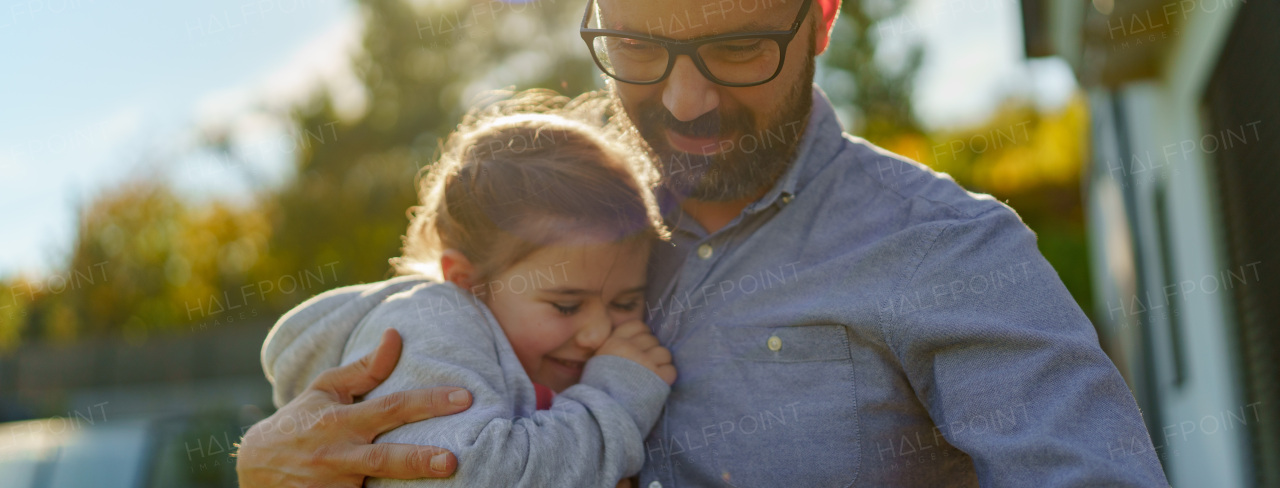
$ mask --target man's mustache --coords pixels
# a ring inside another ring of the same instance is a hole
[[[722,116],[720,110],[710,111],[695,119],[688,121],[681,121],[669,112],[665,107],[657,104],[644,108],[642,115],[642,124],[653,129],[663,128],[684,136],[694,138],[715,138],[725,134],[743,133],[742,126],[750,123],[749,119],[744,116],[733,115],[728,117]]]

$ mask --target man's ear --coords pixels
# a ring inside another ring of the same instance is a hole
[[[441,255],[440,264],[442,273],[445,280],[453,283],[459,287],[469,291],[473,283],[475,271],[474,267],[467,257],[460,251],[453,249],[445,249]]]
[[[827,49],[830,39],[830,27],[826,22],[821,9],[814,9],[820,11],[815,20],[817,28],[813,29],[815,46],[815,56],[823,53]]]

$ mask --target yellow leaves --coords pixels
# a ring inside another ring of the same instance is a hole
[[[195,207],[184,200],[161,180],[144,179],[131,181],[97,196],[86,208],[80,220],[80,234],[64,269],[33,281],[19,278],[5,284],[0,301],[0,350],[13,347],[26,335],[35,333],[53,341],[69,341],[106,332],[119,332],[136,343],[158,329],[182,329],[189,323],[206,319],[208,302],[227,288],[253,282],[253,273],[265,257],[273,229],[262,207],[249,202],[242,206],[217,201]]]
[[[1036,178],[1035,165],[1027,162],[1037,160],[1034,150],[1024,147],[1017,147],[1006,150],[975,167],[973,174],[973,181],[979,187],[998,195],[1006,195],[1017,192],[1027,187],[1033,186]]]
[[[186,284],[191,277],[191,267],[188,260],[182,255],[171,255],[166,263],[164,271],[167,281],[173,286],[182,286]]]
[[[1087,105],[1082,96],[1076,96],[1060,111],[1052,113],[1039,113],[1024,105],[1006,104],[986,123],[980,126],[932,135],[927,149],[921,150],[919,141],[902,142],[903,136],[891,143],[895,152],[916,158],[936,170],[949,173],[962,185],[972,190],[1004,195],[1028,193],[1045,186],[1074,186],[1079,180],[1087,149]]]
[[[21,277],[10,283],[0,282],[3,287],[0,291],[0,354],[14,350],[19,345],[24,324],[29,311],[29,300],[19,298],[17,294],[13,293],[13,289],[28,286]]]
[[[75,312],[67,302],[63,301],[59,301],[54,304],[45,325],[45,329],[50,339],[55,342],[69,343],[75,340],[78,334],[79,324]]]
[[[897,134],[878,144],[883,148],[889,151],[926,164],[931,164],[926,162],[925,155],[929,152],[931,144],[925,136],[913,133]]]

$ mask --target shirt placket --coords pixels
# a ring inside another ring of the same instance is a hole
[[[719,259],[728,249],[740,219],[736,219],[730,224],[711,235],[702,232],[687,230],[689,242],[681,267],[663,298],[664,303],[671,304],[681,297],[693,297],[695,293],[712,274]],[[689,323],[690,319],[706,319],[705,314],[698,313],[691,307],[674,314],[667,312],[664,317],[665,326],[663,330],[665,337],[658,337],[666,345],[676,354],[680,344],[693,333],[692,327],[698,325]],[[681,486],[677,483],[672,456],[667,454],[661,468],[655,474],[658,479],[645,486],[656,488]],[[670,430],[671,424],[665,420],[665,410],[657,428],[661,433],[662,443],[671,438]],[[707,297],[701,297],[701,307],[708,307]],[[695,306],[694,299],[690,298],[685,305]],[[664,444],[664,451],[671,448]]]
[[[722,256],[734,234],[733,229],[737,223],[736,219],[731,224],[711,235],[700,232],[688,231],[691,242],[685,254],[682,265],[663,299],[669,310],[680,300],[684,299],[684,309],[674,314],[666,312],[664,318],[663,336],[658,338],[674,353],[680,341],[687,337],[693,324],[689,324],[687,319],[691,317],[702,317],[701,313],[696,313],[695,309],[708,306],[707,297],[695,294],[712,273],[718,260]]]

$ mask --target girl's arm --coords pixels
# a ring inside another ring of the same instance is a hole
[[[409,480],[369,479],[366,486],[589,486],[614,487],[619,480],[636,474],[644,461],[643,439],[656,421],[669,391],[669,385],[644,366],[622,357],[603,355],[589,359],[581,382],[557,395],[550,410],[536,411],[533,386],[489,311],[470,302],[461,290],[444,285],[415,289],[412,294],[393,297],[375,309],[358,326],[343,356],[343,363],[356,360],[375,348],[385,328],[396,328],[403,337],[403,352],[393,374],[364,398],[370,399],[396,392],[432,386],[455,386],[470,390],[474,399],[470,409],[454,415],[405,425],[379,436],[374,442],[432,445],[451,450],[459,460],[456,474],[448,480]]]

